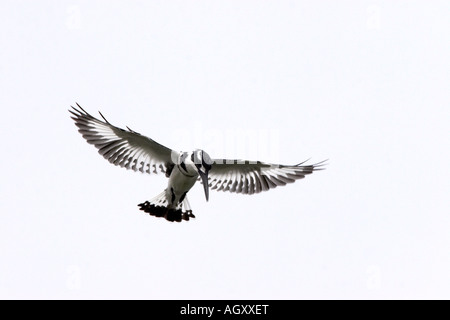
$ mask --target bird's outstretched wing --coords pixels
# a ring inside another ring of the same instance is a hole
[[[253,194],[272,189],[278,186],[283,186],[289,183],[292,183],[299,179],[301,179],[315,171],[324,169],[325,161],[309,165],[304,165],[305,162],[295,165],[278,165],[256,162],[237,160],[214,159],[209,175],[209,184],[212,190],[235,192],[233,193]]]
[[[127,127],[128,131],[122,129],[114,126],[107,121],[100,112],[104,121],[97,119],[89,114],[77,103],[78,108],[72,107],[73,110],[69,110],[75,123],[83,137],[91,144],[95,146],[100,154],[111,163],[125,168],[147,173],[165,173],[173,167],[172,157],[175,153],[170,149],[132,130]]]

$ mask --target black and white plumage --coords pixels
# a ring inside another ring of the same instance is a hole
[[[138,205],[140,209],[156,217],[163,217],[170,221],[180,221],[194,218],[186,195],[198,179],[203,184],[206,200],[209,200],[209,189],[220,191],[228,191],[233,193],[254,194],[265,191],[294,182],[315,171],[323,169],[324,162],[308,165],[302,163],[295,165],[276,165],[255,161],[212,159],[204,150],[196,150],[192,152],[176,152],[134,131],[127,127],[128,131],[112,125],[100,114],[104,121],[97,119],[85,111],[78,103],[76,108],[72,106],[71,116],[83,137],[97,148],[99,153],[112,164],[143,173],[152,174],[164,173],[168,179],[168,185],[166,189],[154,198]]]

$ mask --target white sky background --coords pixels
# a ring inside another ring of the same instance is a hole
[[[336,298],[450,298],[449,169],[450,2],[442,1],[4,1],[0,1],[0,89],[2,147],[0,197],[0,298],[279,299]],[[205,149],[212,157],[241,158],[292,164],[311,158],[311,162],[330,158],[328,168],[294,184],[254,196],[212,192],[207,204],[199,184],[188,195],[197,218],[187,223],[175,224],[143,214],[136,205],[163,191],[167,182],[164,176],[149,176],[112,166],[81,138],[66,110],[77,101],[93,116],[100,109],[110,122],[122,127],[127,126],[175,150]]]

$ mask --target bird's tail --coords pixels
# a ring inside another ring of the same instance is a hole
[[[169,221],[174,222],[181,222],[182,220],[189,221],[190,218],[196,218],[193,214],[186,196],[185,196],[183,201],[175,207],[169,205],[166,194],[166,190],[165,190],[159,194],[155,197],[150,200],[145,202],[138,205],[142,211],[148,213],[152,216],[158,217],[162,217]]]

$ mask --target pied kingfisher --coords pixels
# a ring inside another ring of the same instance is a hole
[[[203,184],[206,200],[209,200],[209,187],[213,190],[247,194],[254,194],[291,183],[314,171],[323,169],[324,161],[310,165],[303,165],[305,162],[295,165],[277,165],[254,161],[212,159],[204,150],[196,150],[192,152],[176,152],[134,131],[127,127],[128,131],[117,127],[108,122],[104,116],[99,112],[104,121],[99,120],[88,113],[77,103],[78,108],[72,107],[71,116],[83,137],[97,148],[99,153],[112,164],[136,171],[151,174],[164,173],[168,179],[168,185],[166,189],[154,198],[137,205],[145,212],[157,217],[163,217],[169,221],[187,221],[194,217],[186,195],[198,179]]]

